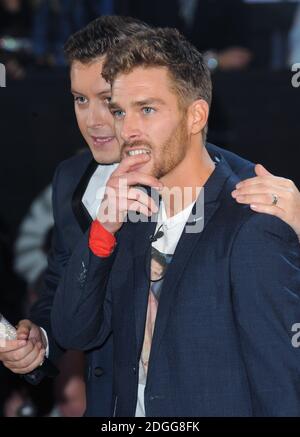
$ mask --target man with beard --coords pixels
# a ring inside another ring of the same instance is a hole
[[[112,85],[110,108],[115,120],[116,133],[121,145],[122,162],[109,178],[103,200],[89,234],[81,239],[55,295],[52,311],[53,334],[63,347],[87,350],[101,346],[112,331],[114,344],[114,414],[118,416],[298,416],[300,412],[300,390],[297,384],[300,367],[300,350],[292,346],[292,327],[299,317],[300,265],[299,242],[296,233],[280,219],[264,214],[255,214],[249,207],[235,203],[230,195],[238,180],[220,152],[209,153],[205,146],[206,132],[211,96],[211,83],[209,73],[200,53],[174,29],[159,29],[141,33],[122,42],[110,52],[102,74]],[[162,254],[174,255],[165,270],[155,312],[151,310],[151,257],[147,256],[151,244]],[[155,177],[160,203],[155,205],[145,192],[133,186],[137,172]],[[133,167],[131,157],[142,155],[145,161]],[[83,280],[77,277],[83,264],[87,272]],[[141,213],[139,222],[132,211]],[[155,215],[155,220],[146,219]],[[184,195],[187,187],[189,196]]]

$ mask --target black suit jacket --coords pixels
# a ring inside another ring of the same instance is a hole
[[[87,151],[61,163],[56,170],[53,182],[53,210],[55,223],[50,254],[41,297],[37,303],[32,307],[30,317],[32,321],[46,330],[49,343],[49,360],[56,363],[63,352],[53,338],[50,320],[50,314],[56,289],[62,277],[71,255],[76,249],[77,242],[88,229],[92,219],[81,201],[90,179],[96,169],[98,164],[92,159],[92,155]],[[87,363],[86,368],[87,396],[87,407],[86,416],[108,416],[110,412],[112,369],[111,363],[112,349],[112,342],[108,341],[95,356],[93,352],[86,354]],[[44,375],[47,374],[47,369],[44,369]]]

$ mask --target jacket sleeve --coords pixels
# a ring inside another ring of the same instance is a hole
[[[295,333],[293,329],[294,324],[300,322],[300,246],[296,235],[292,229],[278,218],[263,214],[254,214],[241,227],[232,248],[231,265],[232,294],[234,313],[239,335],[241,350],[247,373],[252,402],[254,416],[300,416],[300,347],[296,347],[293,337]]]
[[[29,374],[23,376],[26,381],[35,385],[39,383],[46,376],[54,376],[57,372],[52,363],[57,364],[64,351],[57,343],[54,339],[50,321],[50,315],[56,290],[66,264],[67,264],[70,254],[64,242],[63,232],[60,228],[59,207],[59,202],[57,194],[59,187],[59,178],[61,170],[61,165],[59,165],[55,173],[52,186],[52,204],[54,220],[50,253],[48,257],[48,265],[43,278],[43,285],[41,290],[39,300],[30,308],[29,318],[32,322],[41,327],[46,331],[47,335],[49,350],[49,354],[48,358],[43,365]]]
[[[103,258],[95,256],[89,249],[88,245],[89,229],[84,236],[80,239],[65,269],[63,277],[59,284],[55,296],[51,316],[52,329],[56,340],[63,348],[87,351],[96,347],[100,347],[105,341],[111,332],[111,300],[109,288],[109,278],[111,269],[117,249],[109,257]]]
[[[39,298],[35,304],[31,307],[29,317],[35,324],[44,328],[47,334],[49,346],[49,360],[56,363],[64,352],[55,341],[52,332],[50,320],[50,315],[55,293],[64,270],[70,256],[69,250],[65,247],[63,233],[59,226],[60,222],[57,192],[59,185],[60,166],[58,166],[54,176],[52,187],[52,202],[54,221],[50,253],[48,257],[48,265],[43,278],[43,284]]]

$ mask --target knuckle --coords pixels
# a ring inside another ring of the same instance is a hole
[[[258,189],[264,190],[264,191],[268,189],[270,185],[267,181],[265,181],[263,182],[258,184]]]
[[[131,178],[138,178],[138,177],[142,175],[138,173],[139,172],[133,171],[130,173]]]
[[[22,358],[20,352],[16,351],[18,352],[14,352],[12,357],[13,359],[13,360],[17,361],[21,359]]]
[[[285,196],[288,201],[292,200],[293,198],[294,193],[291,191],[287,191]]]

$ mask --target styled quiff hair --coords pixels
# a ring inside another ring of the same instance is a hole
[[[126,38],[107,52],[107,57],[103,66],[102,75],[111,85],[119,74],[127,74],[137,67],[166,67],[171,80],[171,88],[177,94],[178,98],[179,107],[184,109],[195,100],[201,99],[205,100],[210,108],[212,96],[212,86],[210,73],[201,53],[182,35],[176,29],[168,28],[151,29],[140,32],[133,36]],[[206,140],[207,125],[203,132],[203,139]]]
[[[206,65],[200,52],[184,37],[175,29],[168,28],[156,28],[138,33],[123,40],[117,45],[108,51],[106,60],[104,64],[102,74],[106,81],[112,84],[118,74],[129,74],[136,67],[166,67],[172,80],[172,84],[179,97],[182,102],[191,102],[198,99],[204,99],[210,107],[211,101],[212,87],[209,69]]]

